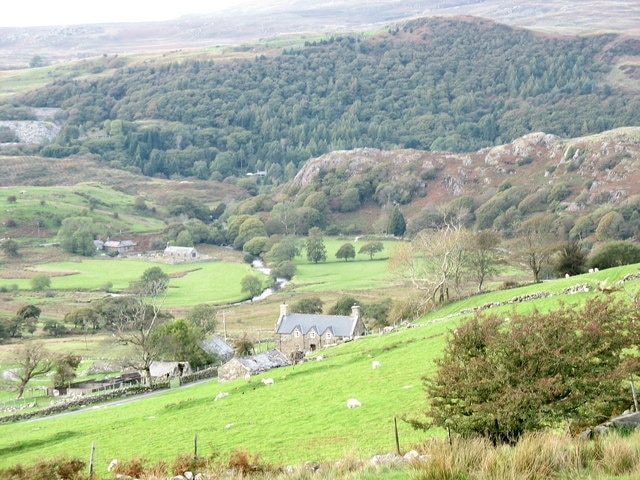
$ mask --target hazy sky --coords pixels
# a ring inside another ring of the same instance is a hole
[[[248,4],[257,0],[104,0],[100,1],[84,0],[5,0],[6,4],[2,8],[0,14],[0,27],[14,27],[92,23],[168,20],[187,14],[198,13],[211,13]],[[275,3],[271,0],[262,0],[262,3]]]

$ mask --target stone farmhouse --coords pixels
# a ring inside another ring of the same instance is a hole
[[[359,306],[353,305],[351,316],[289,313],[287,304],[283,304],[280,308],[280,314],[275,327],[275,346],[291,358],[297,357],[299,352],[312,352],[320,348],[354,339],[365,334],[366,330],[361,315]]]
[[[218,368],[218,381],[223,382],[241,378],[249,378],[250,376],[258,374],[274,368],[291,365],[290,361],[283,353],[276,349],[273,349],[266,352],[251,356],[234,358]]]
[[[197,250],[193,247],[167,246],[163,253],[163,257],[168,260],[174,263],[181,262],[195,261],[199,259],[199,254]]]

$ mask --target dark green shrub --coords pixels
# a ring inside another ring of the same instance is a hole
[[[640,263],[640,246],[633,242],[629,241],[613,241],[602,245],[596,249],[587,262],[590,267],[602,269],[637,263]]]

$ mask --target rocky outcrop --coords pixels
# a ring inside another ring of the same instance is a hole
[[[60,130],[60,126],[53,122],[49,121],[34,120],[30,121],[0,121],[0,127],[5,127],[12,131],[17,137],[20,143],[33,144],[40,144],[49,142],[56,137]]]

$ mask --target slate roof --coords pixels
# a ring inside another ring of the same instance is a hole
[[[191,373],[191,368],[188,362],[171,362],[153,361],[150,366],[150,373],[152,377],[161,377],[167,375],[172,376],[178,374],[179,370],[179,365],[183,365],[182,374]]]
[[[273,349],[266,352],[247,357],[236,358],[236,360],[251,372],[257,373],[266,371],[272,368],[291,365],[290,361],[283,353],[276,349]]]
[[[221,359],[226,360],[233,357],[235,353],[234,349],[220,337],[215,335],[202,340],[202,348],[208,353],[214,353],[218,355]]]
[[[282,315],[277,326],[276,334],[291,334],[295,328],[299,329],[303,335],[308,333],[311,329],[315,329],[318,334],[323,335],[328,329],[334,336],[343,337],[349,337],[353,336],[357,319],[351,316],[311,314],[289,313],[291,314]]]
[[[130,240],[124,240],[120,241],[116,240],[108,240],[103,243],[104,247],[117,248],[128,247],[132,247],[136,246],[136,243]]]

